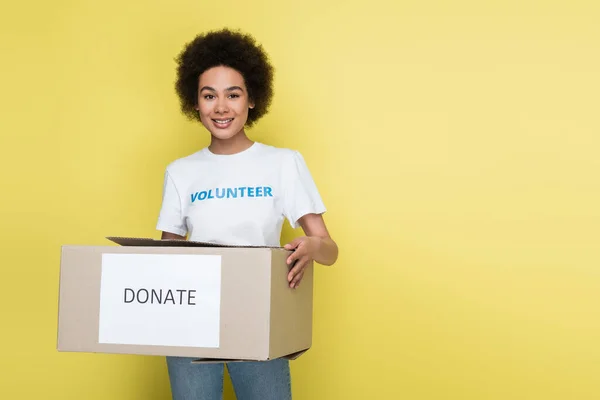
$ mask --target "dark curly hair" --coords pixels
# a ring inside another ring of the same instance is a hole
[[[255,104],[254,108],[248,110],[248,118],[245,126],[249,127],[267,113],[273,96],[273,81],[274,69],[270,62],[267,54],[251,35],[238,32],[227,29],[223,29],[198,35],[190,42],[186,44],[183,50],[176,59],[178,65],[177,72],[176,91],[180,100],[181,111],[190,119],[200,120],[196,107],[198,100],[198,80],[200,75],[208,69],[218,66],[225,66],[235,69],[243,76],[248,91],[249,99]]]

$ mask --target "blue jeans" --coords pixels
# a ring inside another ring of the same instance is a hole
[[[291,400],[291,381],[289,363],[288,359],[275,359],[275,360],[256,362],[234,362],[226,364],[238,400]],[[179,357],[166,357],[170,383],[173,400],[222,400],[223,390],[224,363],[206,364],[192,364],[191,361],[195,358]]]

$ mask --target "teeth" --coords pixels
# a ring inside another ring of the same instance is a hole
[[[218,123],[222,123],[221,124],[227,123],[231,121],[232,121],[232,119],[228,119],[226,120],[214,120]]]

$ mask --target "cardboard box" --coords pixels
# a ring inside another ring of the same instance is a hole
[[[261,361],[282,357],[295,359],[309,349],[312,343],[313,264],[307,267],[301,285],[296,289],[289,288],[287,277],[289,269],[285,261],[291,252],[282,248],[243,246],[226,246],[188,241],[109,237],[111,241],[121,245],[93,246],[64,245],[61,253],[57,349],[61,351],[195,357],[200,362],[256,360]]]

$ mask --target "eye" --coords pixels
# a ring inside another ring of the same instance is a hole
[[[238,94],[233,93],[228,97],[233,98],[238,98],[241,96]]]
[[[213,99],[214,97],[213,95],[209,94],[208,94],[204,96],[204,99],[209,100]]]

